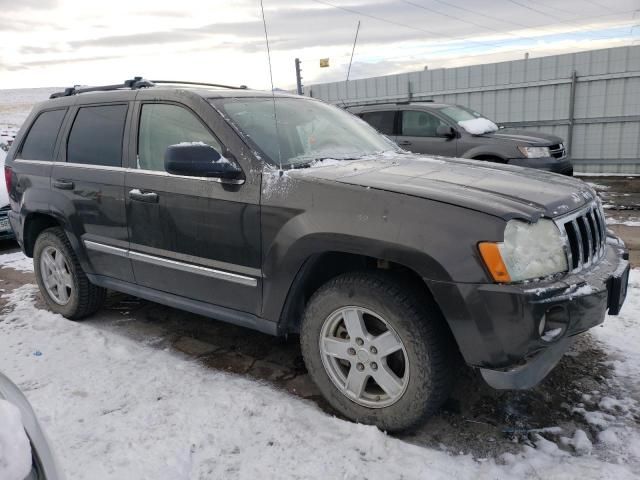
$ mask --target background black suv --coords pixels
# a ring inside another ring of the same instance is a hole
[[[541,380],[569,347],[573,336],[602,322],[606,312],[616,314],[624,300],[629,269],[624,245],[607,231],[601,206],[593,190],[581,181],[549,173],[461,159],[447,161],[405,153],[363,121],[337,108],[309,98],[236,89],[164,87],[137,78],[122,85],[77,91],[72,88],[35,107],[8,154],[5,173],[11,203],[10,222],[24,253],[33,257],[37,281],[47,306],[71,319],[81,319],[99,309],[109,288],[276,335],[298,333],[309,373],[332,406],[349,418],[394,431],[412,426],[432,414],[447,397],[460,353],[495,388],[529,388]]]
[[[573,176],[573,168],[561,138],[554,135],[530,131],[500,128],[481,114],[464,106],[427,102],[405,102],[394,104],[382,104],[348,108],[348,110],[365,120],[380,132],[388,136],[404,149],[417,153],[475,159],[539,169]]]

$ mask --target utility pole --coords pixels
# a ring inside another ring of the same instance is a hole
[[[297,91],[298,95],[303,95],[303,88],[302,81],[301,70],[300,66],[301,62],[299,58],[295,58],[296,81],[297,83]]]

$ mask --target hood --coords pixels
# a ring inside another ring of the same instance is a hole
[[[564,142],[561,138],[557,136],[545,133],[520,130],[505,128],[492,133],[483,134],[478,136],[500,140],[512,141],[520,144],[540,146],[545,146],[554,145]]]
[[[440,157],[433,157],[411,154],[396,154],[337,163],[297,170],[293,175],[394,192],[451,204],[487,213],[506,219],[519,218],[529,221],[535,221],[541,216],[553,218],[578,209],[596,198],[595,192],[585,183],[580,180],[536,170],[471,160]]]

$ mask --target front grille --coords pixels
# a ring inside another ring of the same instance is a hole
[[[555,158],[564,158],[566,155],[566,151],[564,146],[561,142],[560,144],[551,145],[549,148],[551,156]]]
[[[600,260],[604,254],[606,242],[606,225],[602,208],[598,202],[593,202],[587,207],[582,209],[578,212],[556,220],[557,224],[564,236],[568,263],[571,271],[576,271],[589,266]]]

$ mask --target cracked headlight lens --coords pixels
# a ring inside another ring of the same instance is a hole
[[[479,244],[480,253],[494,280],[503,283],[514,282],[539,278],[567,271],[568,265],[562,235],[553,221],[546,219],[541,219],[537,222],[532,224],[518,220],[512,220],[507,223],[504,235],[504,242],[495,243],[491,242],[484,242]]]

